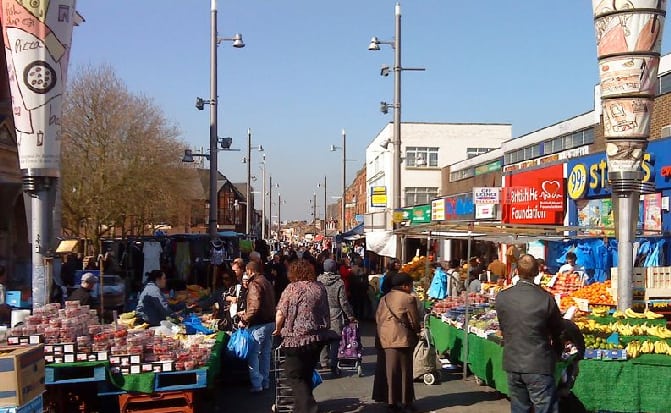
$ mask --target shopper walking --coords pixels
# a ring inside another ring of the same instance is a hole
[[[275,305],[274,288],[265,276],[261,274],[258,262],[252,261],[246,265],[247,275],[249,276],[246,303],[246,307],[240,318],[239,327],[248,327],[253,339],[250,344],[248,362],[251,385],[251,392],[259,392],[269,388],[270,357],[272,346],[272,333],[275,327]]]
[[[320,352],[325,343],[337,337],[330,328],[329,304],[327,292],[323,284],[317,282],[313,266],[305,260],[296,260],[289,265],[288,276],[290,283],[283,292],[278,304],[275,318],[276,328],[272,335],[281,335],[286,356],[284,368],[288,384],[292,389],[295,401],[293,412],[298,413],[318,413],[318,406],[312,391],[312,382],[313,370],[319,359]]]
[[[384,349],[381,344],[378,330],[376,330],[375,342],[376,354],[376,362],[372,398],[375,402],[386,403],[388,399],[388,392],[386,366],[386,358]],[[380,300],[391,291],[392,280],[398,273],[401,266],[400,261],[393,259],[388,263],[386,273],[380,278]],[[379,311],[379,302],[377,308]]]
[[[387,400],[389,410],[395,412],[412,412],[417,411],[413,405],[415,398],[413,379],[413,350],[418,341],[420,329],[420,318],[417,299],[411,294],[413,282],[410,276],[401,272],[394,276],[390,281],[392,290],[381,299],[376,315],[377,329],[381,345],[385,353],[386,374],[388,395]]]
[[[330,316],[331,330],[340,337],[342,333],[343,326],[346,319],[350,322],[355,322],[355,319],[352,308],[346,297],[344,285],[339,274],[336,273],[337,265],[335,261],[331,259],[327,259],[323,261],[324,273],[318,276],[317,281],[321,282],[325,287],[327,293]],[[337,362],[337,355],[339,344],[338,340],[333,340],[322,349],[320,357],[320,363],[322,368],[330,368],[334,375],[338,375]]]
[[[504,340],[503,359],[503,367],[508,376],[512,413],[527,413],[533,408],[535,413],[558,413],[558,401],[554,376],[555,364],[562,351],[562,346],[560,338],[563,328],[560,312],[553,297],[532,281],[538,273],[538,264],[533,256],[526,254],[519,258],[517,265],[519,280],[516,285],[500,292],[496,298],[496,310]]]

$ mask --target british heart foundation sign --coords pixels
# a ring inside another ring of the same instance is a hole
[[[563,164],[512,175],[506,177],[506,184],[503,190],[503,211],[502,222],[514,224],[546,224],[555,225],[562,224],[564,216],[565,182],[563,175]]]

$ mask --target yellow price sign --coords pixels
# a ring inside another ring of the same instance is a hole
[[[568,177],[567,182],[568,189],[567,190],[568,194],[571,199],[578,199],[584,196],[587,188],[587,180],[588,182],[587,171],[585,165],[581,164],[576,164],[572,169]]]

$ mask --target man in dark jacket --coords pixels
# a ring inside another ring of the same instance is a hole
[[[500,292],[496,298],[496,310],[504,340],[503,359],[503,367],[508,375],[512,413],[529,412],[533,406],[535,413],[556,413],[558,409],[558,401],[554,376],[555,364],[562,351],[562,344],[560,338],[563,328],[562,319],[554,297],[532,282],[539,271],[535,257],[527,254],[518,259],[517,268],[520,279],[516,285]]]
[[[252,385],[251,392],[258,392],[269,388],[269,381],[270,359],[272,344],[272,333],[275,328],[275,303],[274,288],[268,279],[261,273],[258,262],[250,261],[245,268],[249,276],[246,306],[244,312],[240,314],[241,319],[240,326],[247,326],[253,339],[250,344],[248,360],[250,379]]]
[[[67,299],[67,301],[78,301],[82,305],[90,305],[93,309],[97,305],[97,301],[90,295],[99,279],[92,273],[88,272],[83,274],[81,279],[80,286],[77,290],[73,291],[71,295]]]

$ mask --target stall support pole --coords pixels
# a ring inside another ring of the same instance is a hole
[[[468,376],[468,345],[469,323],[469,296],[468,289],[464,292],[465,296],[464,304],[465,310],[464,328],[463,359],[463,379],[466,380]],[[468,233],[467,255],[468,259],[467,264],[467,280],[471,271],[470,262],[471,250],[472,238],[472,234],[470,229]]]
[[[425,263],[425,269],[424,273],[426,277],[429,273],[430,269],[430,263],[428,258],[429,254],[429,247],[431,243],[431,231],[428,232],[427,243],[427,247]],[[426,294],[428,291],[428,287],[425,292]]]
[[[635,233],[638,211],[638,202],[641,195],[636,191],[625,193],[619,193],[612,195],[616,198],[617,204],[617,225],[618,253],[617,306],[618,310],[623,311],[632,306],[633,296],[633,240]]]

